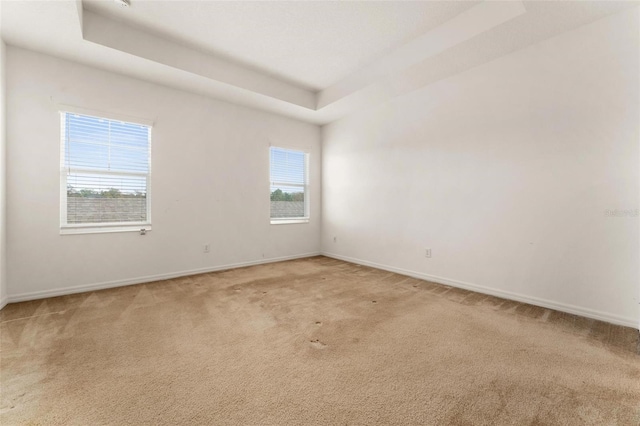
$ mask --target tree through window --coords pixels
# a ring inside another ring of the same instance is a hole
[[[294,220],[308,220],[309,216],[308,207],[308,152],[272,147],[270,147],[270,198],[271,202],[270,215],[272,223],[284,222]]]
[[[61,222],[62,228],[97,226],[101,227],[122,226],[148,227],[150,223],[149,207],[150,147],[151,130],[150,126],[67,112],[61,112],[61,140],[62,146],[61,171],[62,197]]]

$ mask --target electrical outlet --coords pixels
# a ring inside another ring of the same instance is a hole
[[[205,244],[203,248],[203,252],[205,253],[209,253],[210,251],[210,244]]]
[[[427,258],[431,258],[432,256],[432,252],[430,248],[425,248],[425,257]]]

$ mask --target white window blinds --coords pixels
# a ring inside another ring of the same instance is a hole
[[[131,123],[61,111],[61,139],[62,153],[61,157],[62,217],[62,227],[97,225],[101,226],[134,225],[146,225],[150,224],[149,205],[150,153],[151,128],[146,125]]]
[[[270,147],[270,188],[271,208],[270,215],[272,222],[283,221],[294,219],[309,219],[308,198],[308,153],[301,151]]]

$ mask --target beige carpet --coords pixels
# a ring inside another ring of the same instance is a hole
[[[1,312],[1,382],[0,421],[1,425],[194,424],[226,425],[470,424],[640,425],[640,358],[634,351],[638,331],[456,289],[323,257],[317,257],[101,291],[10,305]]]

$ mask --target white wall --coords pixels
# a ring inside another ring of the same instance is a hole
[[[633,9],[577,29],[444,80],[323,128],[323,251],[333,255],[444,282],[636,327],[638,323],[639,243],[639,217],[605,217],[605,210],[639,209],[639,74],[638,11]],[[425,259],[424,248],[432,248],[433,258]]]
[[[5,57],[6,45],[0,38],[0,309],[5,306],[7,300],[6,245],[6,119],[6,110],[5,106],[6,100],[6,55]]]
[[[206,270],[242,263],[319,253],[320,213],[320,129],[315,126],[95,69],[10,46],[7,61],[8,109],[8,212],[8,292],[11,301],[67,292],[102,284],[116,285],[198,270]],[[121,233],[60,236],[59,231],[59,117],[55,103],[64,104],[155,120],[152,145],[152,230],[145,237],[134,233]],[[311,154],[311,219],[309,224],[269,225],[269,191],[268,148],[270,143],[309,149]],[[204,243],[211,243],[211,253],[203,253]]]

